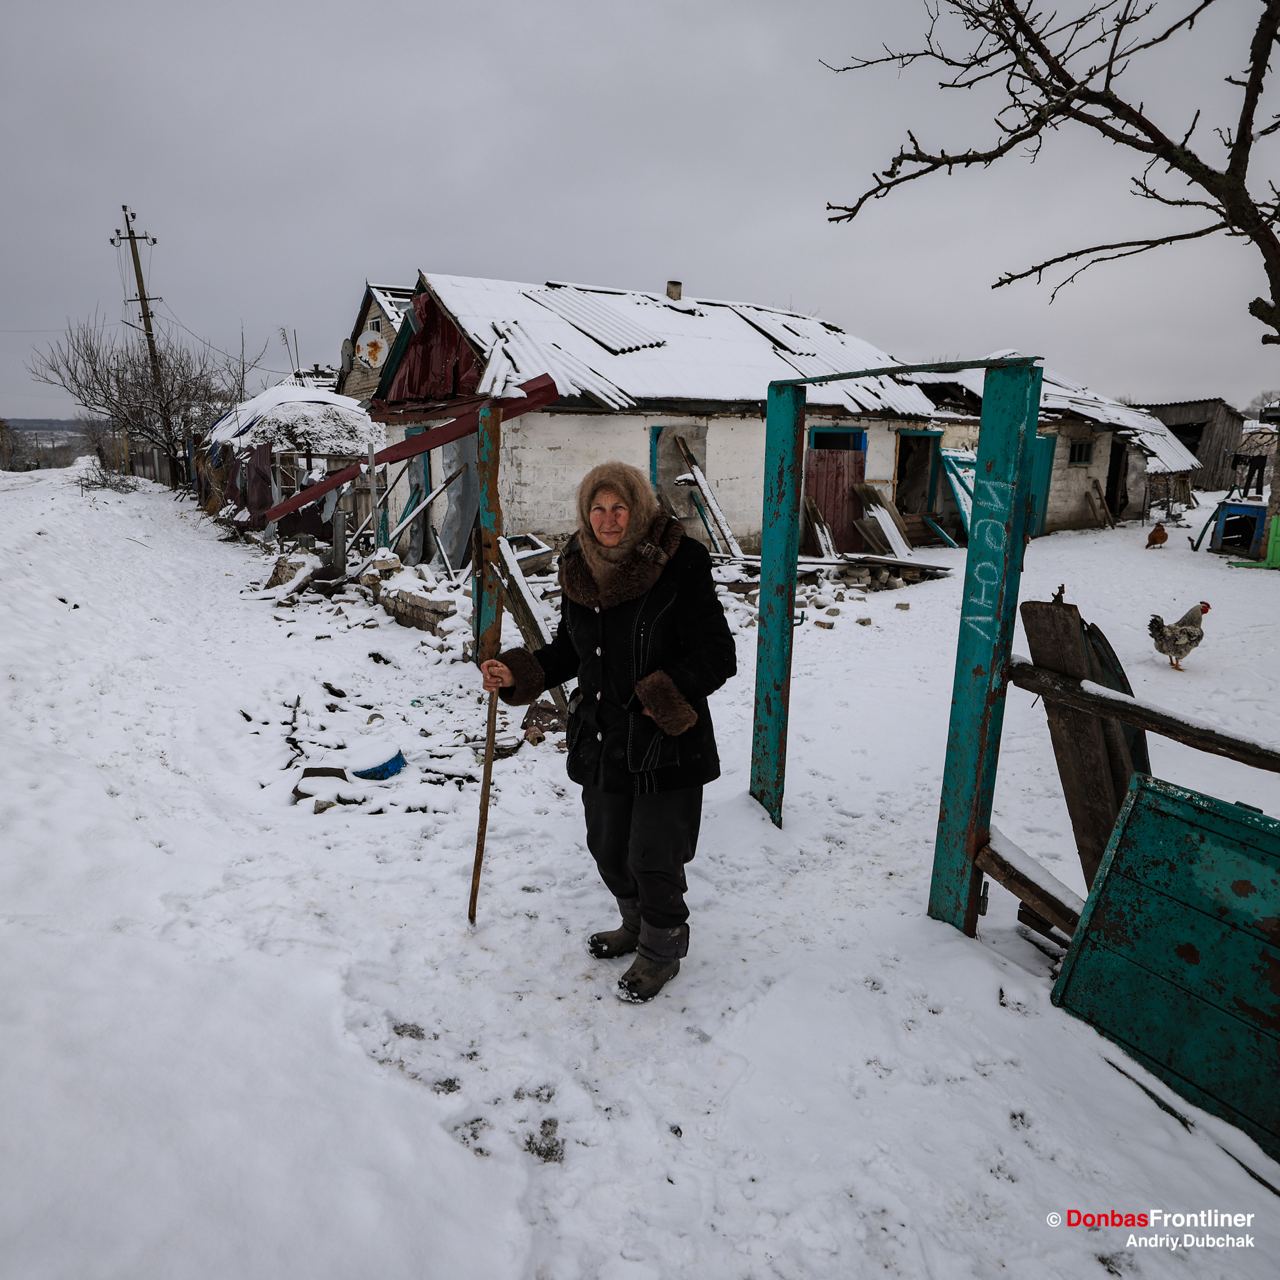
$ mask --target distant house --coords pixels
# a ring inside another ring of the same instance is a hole
[[[1100,394],[1046,367],[1043,374],[1038,434],[1044,442],[1035,459],[1034,479],[1038,508],[1035,531],[1047,533],[1062,529],[1097,527],[1102,518],[1101,501],[1116,518],[1136,517],[1160,501],[1190,502],[1191,476],[1200,463],[1154,415]],[[981,369],[956,373],[910,375],[927,390],[940,409],[951,409],[957,420],[944,432],[943,446],[975,447],[983,381]]]
[[[313,390],[336,391],[340,375],[340,371],[332,366],[320,366],[317,362],[309,369],[299,369],[281,380],[280,386],[298,387]]]
[[[342,343],[342,364],[333,391],[366,403],[377,387],[386,358],[396,337],[414,290],[395,286],[372,285],[367,283],[350,336]]]
[[[1261,468],[1261,485],[1269,485],[1274,484],[1275,457],[1280,430],[1276,425],[1247,418],[1243,424],[1240,454],[1254,457],[1261,456],[1266,458]]]
[[[1200,467],[1195,482],[1197,488],[1211,491],[1226,490],[1233,485],[1235,477],[1233,462],[1235,455],[1241,452],[1244,416],[1221,398],[1148,404],[1141,406],[1165,423],[1181,443],[1199,459]]]
[[[533,284],[422,273],[370,406],[394,443],[398,432],[452,416],[461,408],[546,372],[555,380],[560,398],[540,412],[514,418],[503,427],[500,485],[506,527],[561,541],[577,522],[574,499],[577,479],[593,465],[615,457],[644,469],[696,537],[706,536],[687,491],[671,483],[689,469],[674,440],[678,435],[708,479],[740,542],[748,549],[758,545],[762,521],[765,404],[770,381],[894,365],[893,357],[836,326],[810,316],[749,304],[685,297],[675,281],[662,293],[556,283]],[[941,433],[934,405],[921,388],[899,377],[877,376],[808,388],[806,476],[838,470],[849,481],[865,479],[894,490],[899,431]],[[466,536],[476,498],[461,483],[450,490],[446,545]],[[827,518],[846,547],[853,546],[847,485],[829,487]],[[442,449],[432,463],[434,484],[474,453],[475,437]]]

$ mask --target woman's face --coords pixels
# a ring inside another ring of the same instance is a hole
[[[590,524],[595,538],[603,547],[618,547],[626,532],[630,514],[629,508],[619,494],[609,489],[600,489],[592,501],[589,513]]]

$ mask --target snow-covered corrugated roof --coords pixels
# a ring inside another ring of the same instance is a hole
[[[368,288],[372,297],[386,314],[397,332],[402,322],[404,313],[409,308],[414,289],[395,286],[383,286],[368,284]]]
[[[333,391],[337,386],[338,371],[331,366],[321,367],[317,365],[309,370],[298,370],[282,379],[279,385]]]
[[[308,447],[316,453],[362,456],[371,444],[379,448],[385,444],[385,429],[374,422],[356,400],[324,390],[280,383],[269,388],[232,409],[214,424],[208,438],[209,445],[234,443],[238,446],[262,443],[292,447]]]
[[[743,304],[551,282],[542,285],[422,273],[421,281],[487,359],[480,392],[495,395],[537,374],[550,373],[563,397],[584,396],[607,408],[621,410],[649,400],[735,403],[764,401],[770,381],[827,374],[900,363],[882,351],[826,322],[794,313]],[[936,416],[932,404],[919,387],[886,376],[808,387],[808,402],[814,406],[916,417]]]
[[[1046,418],[1067,414],[1110,428],[1137,444],[1147,456],[1147,472],[1152,473],[1178,473],[1197,469],[1202,464],[1173,434],[1165,424],[1151,414],[1096,392],[1046,367],[1042,375],[1041,411]],[[951,373],[921,373],[908,376],[922,384],[959,384],[981,401],[984,377],[983,369],[974,369]],[[993,353],[989,359],[1019,355],[1018,351],[1006,350]]]

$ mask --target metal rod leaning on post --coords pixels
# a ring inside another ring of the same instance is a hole
[[[496,657],[501,648],[501,587],[498,574],[499,540],[502,535],[502,516],[498,488],[498,473],[502,409],[495,405],[480,409],[478,424],[479,531],[473,604],[476,664]],[[494,752],[498,695],[496,689],[489,694],[489,701],[476,846],[468,910],[468,923],[475,925],[486,834]]]
[[[388,536],[387,549],[394,552],[401,535],[420,514],[427,512],[432,504],[465,470],[465,466],[458,468],[406,514]],[[359,578],[376,556],[376,551],[364,559],[357,569],[346,575],[350,579]]]
[[[478,428],[480,405],[464,411],[449,421],[383,449],[374,456],[377,463],[398,462],[473,434]],[[521,395],[490,402],[501,408],[507,418],[536,411],[555,401],[559,394],[553,379],[544,373],[519,385]],[[274,520],[317,501],[332,490],[358,477],[365,464],[356,463],[326,477],[323,481],[281,502],[266,513],[267,521]],[[401,420],[376,399],[369,410],[376,421]]]

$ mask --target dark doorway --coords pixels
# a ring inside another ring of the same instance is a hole
[[[901,514],[933,514],[938,471],[940,434],[899,432],[895,475],[894,502]]]
[[[1127,480],[1127,460],[1128,446],[1126,442],[1120,439],[1113,438],[1111,446],[1105,496],[1107,505],[1113,517],[1119,519],[1128,505]]]

